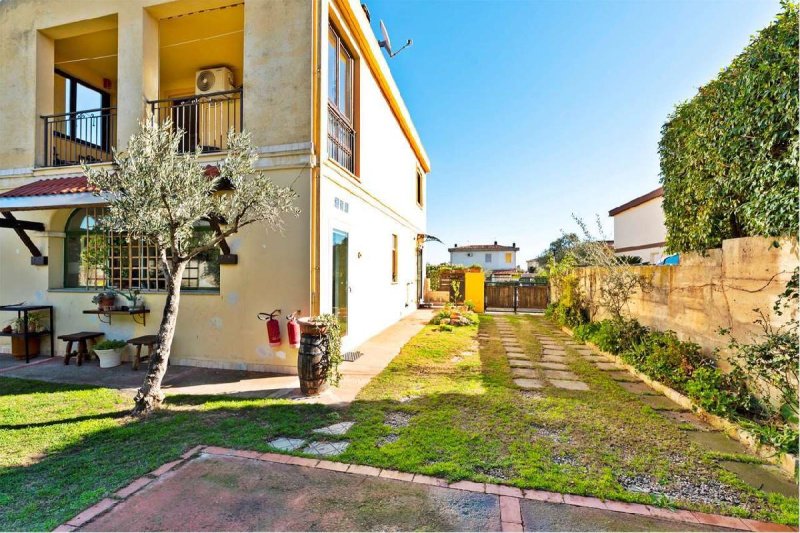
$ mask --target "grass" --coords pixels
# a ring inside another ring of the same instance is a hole
[[[798,500],[757,491],[717,465],[719,458],[691,445],[677,425],[661,417],[584,360],[572,357],[569,368],[591,387],[590,393],[547,388],[538,393],[526,393],[514,387],[502,346],[498,341],[476,342],[477,327],[460,327],[447,332],[428,326],[405,346],[391,364],[365,387],[351,406],[342,410],[278,400],[183,396],[170,396],[165,409],[143,421],[126,417],[131,400],[107,389],[0,378],[0,530],[35,530],[53,528],[88,506],[199,443],[267,451],[266,442],[274,436],[312,437],[312,429],[344,419],[357,422],[345,438],[352,443],[339,460],[445,477],[451,480],[469,479],[659,505],[718,512],[796,525]],[[689,480],[704,480],[724,487],[742,503],[711,505],[627,491],[620,482],[621,476],[644,476],[664,483],[676,476]],[[509,317],[523,346],[535,361],[542,351],[533,333],[553,330],[544,319]],[[497,332],[493,318],[483,316],[479,329],[490,334]],[[386,423],[392,419],[409,421],[407,426],[393,427]]]

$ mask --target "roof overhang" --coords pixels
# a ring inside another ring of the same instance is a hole
[[[663,187],[660,187],[646,194],[636,198],[626,203],[614,208],[609,211],[609,216],[613,217],[621,213],[654,199],[662,197],[664,193]]]
[[[108,200],[93,193],[89,192],[83,192],[79,193],[52,194],[39,196],[12,196],[0,197],[0,211],[21,211],[44,210],[66,208],[71,208],[108,205]]]

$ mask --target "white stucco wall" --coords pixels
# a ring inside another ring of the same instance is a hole
[[[450,252],[450,263],[465,266],[478,265],[482,266],[485,271],[492,270],[504,270],[516,268],[516,252],[475,250],[469,251],[458,251]],[[506,261],[506,254],[511,254],[511,261]],[[487,256],[491,257],[491,261],[486,261]]]
[[[639,256],[646,262],[656,262],[662,258],[664,248],[663,244],[666,239],[666,231],[662,206],[663,198],[657,197],[618,214],[614,216],[614,245],[617,255]]]

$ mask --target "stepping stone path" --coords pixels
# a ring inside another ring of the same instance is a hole
[[[527,391],[543,388],[547,383],[558,388],[569,390],[589,390],[588,386],[578,378],[576,374],[568,371],[566,349],[550,336],[539,334],[533,335],[543,347],[543,354],[541,360],[533,362],[529,359],[516,336],[514,329],[507,324],[504,319],[497,319],[497,329],[505,349],[514,383],[520,388]]]
[[[761,460],[751,455],[746,447],[704,422],[698,417],[653,389],[632,374],[622,370],[603,356],[596,353],[586,346],[575,349],[583,359],[593,364],[607,376],[614,380],[620,387],[637,396],[640,401],[658,411],[659,415],[678,425],[689,441],[703,449],[726,454],[737,454],[750,457],[750,461],[719,460],[719,465],[731,472],[748,484],[767,492],[781,493],[787,496],[797,496],[797,485],[783,475],[776,466],[760,464]]]
[[[268,445],[276,449],[283,451],[293,451],[301,447],[306,443],[303,439],[286,438],[282,437],[269,442],[268,441]]]
[[[319,433],[329,435],[342,435],[346,433],[354,424],[354,422],[341,422],[329,426],[313,430],[315,433]]]
[[[313,455],[330,456],[338,455],[344,452],[350,444],[348,441],[327,442],[321,441],[315,441],[309,443],[307,447],[302,450],[305,453]]]

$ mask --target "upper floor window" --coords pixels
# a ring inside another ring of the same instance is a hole
[[[63,87],[63,113],[68,114],[62,121],[60,133],[74,140],[100,146],[106,145],[107,137],[105,131],[107,124],[103,118],[103,110],[110,106],[110,98],[108,94],[66,74],[56,72],[56,87]]]
[[[329,27],[328,82],[329,101],[336,110],[352,124],[353,115],[353,60],[352,56],[333,27]]]
[[[392,241],[391,272],[391,281],[395,284],[398,280],[398,237],[396,234],[392,234]]]
[[[511,263],[512,261],[512,253],[510,252],[506,252],[505,255],[505,262],[507,263]]]
[[[492,261],[492,254],[490,253],[486,253],[485,256],[485,263],[491,263]]]
[[[421,208],[424,204],[424,177],[421,171],[418,170],[416,174],[416,201]]]
[[[112,287],[119,289],[166,290],[166,285],[156,247],[142,240],[131,239],[125,234],[100,230],[97,223],[104,213],[103,208],[84,208],[75,210],[68,220],[65,230],[66,236],[64,243],[64,288],[97,288]],[[217,289],[220,282],[219,251],[215,249],[189,260],[180,285],[184,289]],[[212,231],[208,223],[197,225],[195,232]]]
[[[353,56],[349,51],[337,32],[330,26],[329,31],[328,64],[328,128],[327,139],[329,157],[350,172],[356,174],[355,161],[356,138],[354,124],[353,88],[354,84],[354,63]]]

